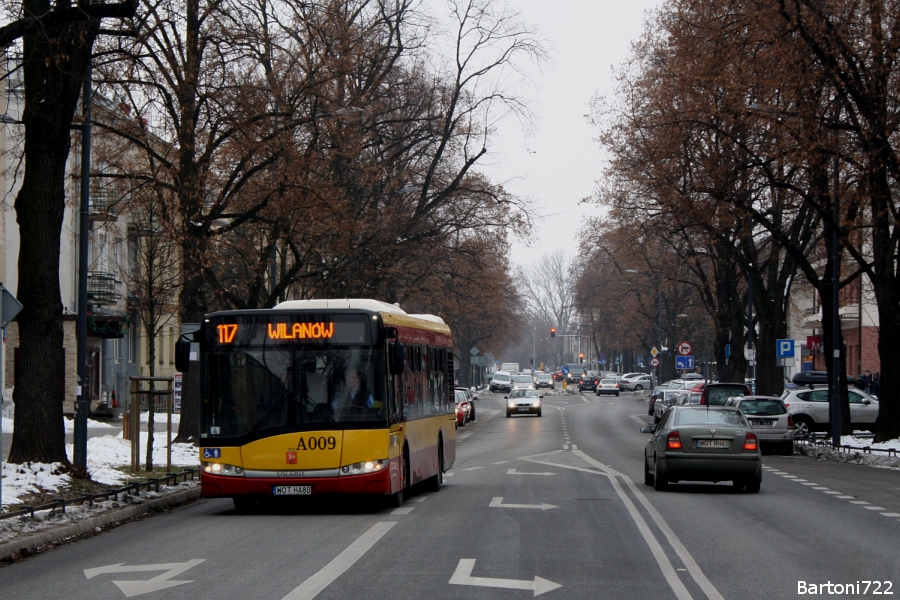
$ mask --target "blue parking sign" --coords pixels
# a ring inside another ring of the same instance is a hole
[[[790,358],[794,357],[794,339],[780,339],[776,341],[776,358]]]

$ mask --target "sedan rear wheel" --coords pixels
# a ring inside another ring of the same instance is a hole
[[[634,391],[642,391],[643,389],[642,385],[638,384],[636,384],[634,388]]]
[[[645,456],[644,461],[644,484],[648,486],[654,486],[654,477],[653,473],[651,473]]]
[[[655,463],[653,478],[654,476],[654,489],[657,491],[664,491],[668,489],[668,481],[666,477],[665,473],[661,472],[659,462],[657,459]]]

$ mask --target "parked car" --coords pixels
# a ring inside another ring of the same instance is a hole
[[[753,395],[755,396],[738,397],[730,399],[727,405],[736,407],[742,412],[758,436],[761,450],[773,449],[784,455],[792,455],[794,450],[793,444],[794,432],[793,419],[782,400],[778,397]]]
[[[698,391],[688,390],[681,390],[677,396],[675,404],[678,405],[699,405],[702,393]]]
[[[744,383],[713,383],[703,386],[700,405],[724,406],[729,398],[739,396],[751,396],[751,389]]]
[[[455,389],[458,393],[460,391],[464,393],[469,403],[469,408],[467,420],[470,421],[475,421],[476,411],[474,402],[480,398],[471,392],[468,388],[463,388],[459,387]]]
[[[489,391],[493,393],[500,391],[508,393],[512,388],[512,376],[509,372],[503,371],[498,371],[494,373],[489,385]]]
[[[534,380],[536,389],[544,388],[555,389],[555,384],[552,374],[542,373],[535,376]]]
[[[817,388],[811,390],[807,388],[800,388],[792,390],[786,390],[781,397],[793,421],[794,439],[804,439],[810,436],[814,431],[828,431],[830,423],[830,407],[827,388]],[[876,432],[878,425],[879,401],[872,396],[855,388],[848,389],[850,406],[851,428]]]
[[[542,410],[541,400],[543,397],[534,389],[513,389],[509,395],[504,398],[507,402],[506,415],[508,418],[515,414],[535,414],[541,418]]]
[[[828,385],[829,381],[827,371],[803,371],[795,374],[792,378],[792,382],[798,386],[803,387],[812,387],[816,385]],[[855,377],[848,374],[848,386],[855,386],[856,381]]]
[[[656,401],[662,393],[668,388],[664,385],[656,386],[648,398],[648,415],[654,415],[654,406]]]
[[[626,380],[635,378],[639,376],[646,375],[645,373],[639,372],[635,372],[631,373],[626,373],[621,376]]]
[[[732,407],[688,406],[673,406],[656,427],[642,426],[641,432],[652,434],[644,449],[644,483],[660,491],[667,489],[669,483],[684,481],[732,481],[734,486],[752,493],[760,492],[762,472],[758,435],[752,429],[741,411]]]
[[[464,426],[468,419],[469,403],[465,394],[460,390],[455,390],[456,414],[456,426],[459,427]]]
[[[619,396],[620,390],[619,385],[614,378],[604,378],[599,380],[595,388],[595,393],[598,397],[602,394],[614,394],[615,396]]]
[[[512,375],[511,391],[517,389],[536,389],[533,379],[530,375]]]
[[[624,377],[624,381],[620,384],[620,390],[633,391],[641,391],[652,388],[652,375],[639,374],[631,378]]]
[[[683,390],[674,389],[667,389],[661,391],[656,401],[653,406],[654,423],[659,423],[669,407],[674,406],[679,395],[688,393]]]
[[[685,380],[694,381],[705,381],[705,377],[699,373],[685,373],[682,378]]]
[[[588,390],[595,391],[600,380],[599,375],[593,372],[588,372],[580,377],[578,384],[578,390],[583,391]]]

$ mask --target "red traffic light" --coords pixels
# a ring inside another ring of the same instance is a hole
[[[556,329],[554,326],[550,331],[550,335],[551,337],[555,337],[556,333]]]

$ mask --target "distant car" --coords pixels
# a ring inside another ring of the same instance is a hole
[[[515,414],[535,414],[541,418],[542,410],[541,400],[543,397],[534,389],[526,389],[520,388],[514,389],[505,398],[507,402],[506,415],[508,418]]]
[[[580,381],[580,377],[585,374],[587,370],[584,365],[575,363],[567,365],[568,372],[565,376],[565,379],[569,385],[575,385]]]
[[[493,374],[493,376],[489,384],[489,391],[493,393],[500,391],[501,392],[509,392],[512,388],[512,376],[509,372],[503,371],[498,371]]]
[[[614,378],[604,378],[600,379],[595,389],[595,394],[598,396],[602,394],[613,394],[616,396],[620,395],[619,385]]]
[[[535,384],[533,378],[529,375],[512,375],[511,391],[517,389],[535,389]]]
[[[625,373],[622,377],[627,380],[628,379],[632,379],[646,374],[640,372],[635,372],[631,373]]]
[[[579,378],[578,387],[579,391],[595,391],[596,388],[600,379],[599,375],[593,372],[587,372]]]
[[[475,421],[476,411],[474,401],[479,399],[477,395],[473,394],[468,388],[460,388],[456,388],[456,392],[462,392],[465,394],[469,404],[468,416],[467,421]]]
[[[705,381],[705,379],[702,374],[696,373],[686,373],[683,377],[684,380],[694,380]]]
[[[641,427],[642,433],[652,433],[644,448],[644,483],[660,491],[667,489],[669,483],[685,481],[732,481],[735,487],[744,488],[750,493],[758,493],[761,487],[762,471],[758,436],[738,409],[730,407],[692,406],[675,406],[669,409],[656,427]]]
[[[535,386],[537,389],[544,388],[555,389],[555,383],[552,374],[541,373],[534,377]]]
[[[685,394],[689,393],[683,390],[673,389],[669,389],[665,390],[662,390],[658,396],[656,401],[653,406],[654,422],[658,424],[670,406],[674,406],[679,395]]]
[[[764,396],[748,396],[729,399],[728,405],[738,408],[744,415],[758,436],[761,450],[774,449],[785,455],[792,455],[794,450],[793,444],[794,432],[793,419],[782,400],[778,397]]]
[[[456,427],[464,426],[468,419],[469,407],[469,403],[465,394],[460,390],[455,390],[456,414]]]
[[[702,394],[701,392],[689,390],[681,390],[676,397],[675,405],[699,405]]]
[[[619,385],[621,390],[630,391],[642,391],[645,389],[650,389],[652,386],[652,376],[644,374],[639,374],[631,378],[625,377],[623,382]]]
[[[814,431],[828,431],[830,423],[828,388],[809,389],[805,387],[786,391],[780,396],[793,420],[794,439],[807,439]],[[849,396],[851,423],[852,428],[875,432],[878,427],[879,401],[873,396],[855,388],[850,388],[848,392]]]
[[[729,398],[740,396],[751,396],[751,391],[750,387],[743,383],[712,383],[704,386],[702,392],[700,405],[720,406],[724,406]]]

